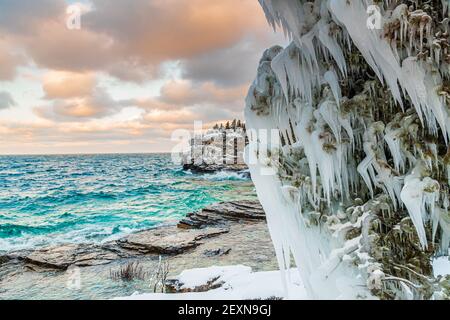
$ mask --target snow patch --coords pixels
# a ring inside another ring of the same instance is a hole
[[[433,268],[434,276],[436,277],[441,276],[445,276],[450,275],[450,257],[448,256],[443,256],[433,260]]]
[[[136,293],[131,296],[116,298],[116,300],[246,300],[282,298],[285,299],[307,299],[306,293],[299,278],[298,273],[293,269],[287,272],[291,280],[289,286],[290,295],[287,296],[282,284],[282,279],[280,271],[252,272],[251,268],[246,266],[238,265],[239,266],[212,267],[187,270],[183,271],[176,279],[183,283],[182,289],[199,287],[206,284],[211,281],[215,283],[224,283],[219,288],[204,292],[195,292],[168,294],[158,293],[146,293],[142,294]]]

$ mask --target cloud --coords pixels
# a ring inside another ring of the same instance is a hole
[[[162,87],[160,100],[166,103],[178,105],[191,105],[204,104],[231,105],[241,101],[245,95],[245,93],[248,89],[248,85],[229,88],[222,88],[217,86],[211,82],[195,83],[188,80],[177,80],[173,81],[169,81]]]
[[[2,52],[0,48],[0,80],[12,80],[14,77],[16,73],[16,68],[19,62],[17,58],[13,56],[6,52]]]
[[[157,67],[152,65],[140,62],[139,59],[127,59],[122,61],[118,61],[107,67],[107,70],[104,70],[112,76],[124,81],[139,83],[142,83],[151,78],[156,77],[157,73]]]
[[[189,80],[179,79],[177,80],[169,80],[163,85],[159,96],[134,99],[129,99],[118,101],[118,103],[124,106],[133,106],[141,109],[146,112],[163,111],[177,115],[183,118],[185,114],[177,113],[177,110],[186,109],[192,110],[197,109],[195,112],[195,117],[191,119],[199,120],[204,116],[201,112],[199,108],[214,109],[220,110],[221,109],[231,112],[242,112],[243,108],[243,102],[245,95],[248,90],[248,85],[232,87],[220,87],[211,82],[196,83]],[[221,114],[217,119],[222,119],[223,111]]]
[[[99,71],[107,70],[108,67],[113,64],[116,59],[120,60],[124,59],[115,54],[113,40],[106,36],[94,33],[86,29],[76,30],[70,30],[66,28],[62,21],[51,21],[43,21],[42,23],[33,35],[29,36],[28,35],[17,39],[24,48],[31,59],[40,67],[57,70],[62,70],[76,72]]]
[[[109,116],[118,112],[126,105],[120,101],[113,100],[104,87],[99,86],[96,74],[92,73],[80,73],[64,71],[50,71],[43,76],[42,83],[43,89],[45,94],[44,99],[49,103],[34,108],[34,113],[40,117],[49,120],[67,122],[75,122],[80,121],[84,122],[91,119],[99,119]]]
[[[43,79],[43,88],[47,99],[59,99],[79,97],[90,95],[94,90],[96,83],[95,75],[91,73],[80,73],[53,71],[46,74]]]
[[[0,81],[5,80],[13,80],[16,74],[16,69],[24,60],[20,55],[11,53],[10,49],[4,41],[3,44],[0,37]]]
[[[159,110],[173,110],[178,108],[178,106],[173,104],[167,103],[160,100],[160,98],[148,97],[146,98],[139,98],[123,100],[120,103],[123,105],[131,106],[135,106],[142,109],[146,111]]]
[[[167,130],[173,130],[181,128],[191,128],[194,126],[194,122],[199,121],[207,123],[218,121],[220,120],[233,118],[233,113],[225,109],[221,109],[205,106],[197,106],[193,107],[187,107],[180,109],[171,111],[165,110],[156,110],[150,111],[143,116],[143,123],[144,123],[152,127]]]
[[[2,109],[6,109],[17,105],[10,93],[6,92],[3,91],[2,93],[0,90],[0,110]]]
[[[204,53],[182,61],[183,75],[184,77],[198,82],[211,81],[220,86],[234,86],[249,83],[255,76],[256,70],[261,54],[265,48],[269,46],[269,41],[259,41],[253,38],[247,38],[228,48],[215,50],[215,51]]]
[[[39,27],[40,23],[43,21],[54,19],[61,16],[65,10],[66,6],[64,0],[19,0],[21,1],[13,0],[0,0],[0,30],[4,33],[11,33],[16,35],[31,34],[35,32]]]
[[[103,33],[114,39],[118,51],[134,57],[138,57],[148,63],[158,63],[168,60],[175,60],[192,57],[205,52],[227,47],[240,40],[248,32],[258,32],[265,22],[262,16],[249,14],[258,8],[256,1],[250,0],[231,1],[215,0],[147,0],[121,1],[115,2],[113,6],[109,0],[92,0],[94,10],[85,15],[83,19],[89,29],[96,32]]]
[[[86,121],[92,119],[99,119],[113,114],[119,111],[124,106],[112,99],[106,91],[102,88],[96,87],[93,92],[86,96],[77,97],[66,99],[57,99],[53,100],[47,105],[41,106],[34,108],[35,114],[42,118],[57,121],[67,122],[68,121]]]
[[[0,119],[0,154],[15,144],[28,147],[37,146],[65,152],[113,150],[116,145],[121,152],[127,144],[133,144],[138,151],[152,143],[157,144],[159,150],[167,150],[171,131],[181,128],[191,129],[195,120],[201,120],[206,124],[242,116],[243,105],[247,89],[255,74],[259,58],[264,48],[275,42],[257,0],[140,0],[126,1],[90,0],[81,19],[82,30],[67,30],[65,9],[69,0],[0,0],[0,80],[13,80],[19,69],[18,80],[25,79],[26,71],[35,78],[18,82],[14,92],[33,92],[35,103],[8,111],[19,116],[14,110],[31,109],[38,119]],[[13,106],[14,102],[11,96],[3,105]],[[37,80],[43,91],[34,88]],[[130,116],[132,108],[137,116]],[[166,70],[165,65],[175,66]],[[17,69],[26,64],[28,68]],[[146,97],[146,87],[150,91]]]
[[[44,98],[48,103],[34,108],[34,113],[40,117],[49,120],[67,122],[85,122],[91,119],[101,119],[116,114],[126,107],[135,107],[144,111],[146,121],[158,123],[192,123],[197,120],[211,121],[224,119],[228,116],[242,112],[243,106],[243,98],[247,90],[248,85],[222,88],[211,82],[196,83],[188,80],[169,80],[162,86],[160,96],[154,97],[114,100],[107,91],[97,83],[95,74],[53,71],[43,75],[43,89],[45,94]]]
[[[82,26],[81,30],[70,30],[66,28],[66,3],[62,0],[45,0],[41,1],[27,0],[18,1],[4,0],[0,2],[0,29],[20,47],[24,48],[29,58],[43,68],[78,72],[93,71],[103,71],[126,81],[141,82],[156,76],[159,65],[166,61],[193,59],[191,71],[195,66],[195,58],[201,55],[212,53],[211,59],[225,57],[217,54],[217,50],[232,47],[249,34],[257,35],[261,39],[267,26],[262,15],[250,14],[259,8],[255,0],[149,0],[115,1],[112,5],[110,0],[92,0],[92,9],[81,16]],[[201,69],[200,73],[207,72]]]

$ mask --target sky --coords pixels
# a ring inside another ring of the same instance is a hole
[[[169,152],[177,142],[171,139],[173,131],[179,129],[192,129],[195,121],[202,121],[205,128],[215,123],[235,118],[243,119],[244,102],[248,89],[256,74],[259,59],[266,48],[276,44],[286,45],[284,38],[269,27],[257,0],[87,0],[78,2],[65,0],[0,0],[0,154],[132,153],[137,152]],[[69,9],[74,5],[81,10],[80,20]]]

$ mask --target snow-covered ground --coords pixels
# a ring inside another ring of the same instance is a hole
[[[442,256],[433,260],[433,269],[434,275],[435,277],[440,276],[450,275],[450,257],[446,256]]]
[[[239,266],[215,267],[194,269],[183,271],[177,278],[183,285],[180,289],[192,289],[206,284],[210,282],[214,284],[219,283],[223,283],[221,287],[205,292],[194,292],[170,294],[154,293],[135,294],[129,297],[116,298],[116,300],[243,300],[280,298],[300,300],[307,299],[306,293],[299,277],[297,269],[291,269],[288,274],[290,280],[286,291],[283,286],[282,277],[279,271],[257,272],[252,272],[251,268],[246,266],[238,265]]]
[[[210,284],[210,286],[222,283],[222,285],[218,288],[203,292],[169,293],[136,293],[131,296],[115,298],[115,300],[245,300],[282,298],[283,299],[302,300],[309,299],[300,279],[297,269],[290,269],[287,275],[288,280],[287,291],[284,288],[282,281],[283,278],[279,271],[253,272],[251,268],[246,266],[238,265],[221,267],[216,266],[186,270],[175,278],[183,285],[179,289],[186,290],[192,289]],[[433,261],[434,272],[435,276],[444,276],[450,274],[450,262],[449,257],[440,257]]]

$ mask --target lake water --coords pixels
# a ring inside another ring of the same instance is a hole
[[[0,156],[0,251],[8,251],[57,244],[90,242],[99,243],[119,238],[132,232],[174,222],[185,216],[186,213],[195,211],[215,202],[242,199],[255,199],[255,191],[251,181],[234,173],[220,173],[209,175],[194,175],[181,169],[179,165],[173,164],[169,154],[119,154],[115,155],[69,155],[47,156]]]

